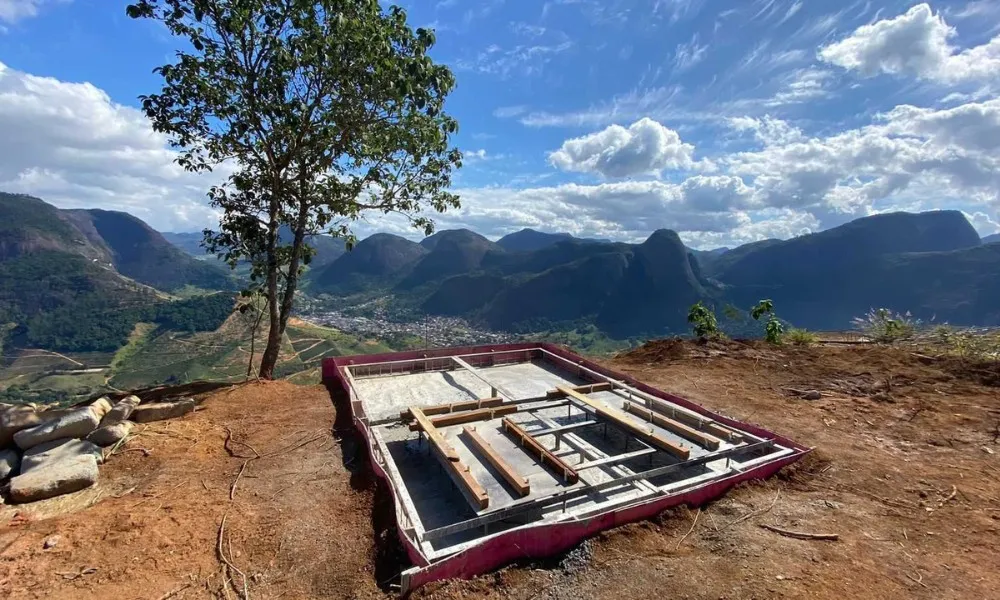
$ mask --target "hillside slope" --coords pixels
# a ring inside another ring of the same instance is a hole
[[[987,299],[1000,283],[1000,247],[981,245],[978,235],[962,214],[953,210],[918,214],[896,213],[864,218],[830,230],[756,248],[727,263],[723,254],[717,278],[728,286],[725,296],[737,306],[749,306],[761,298],[772,298],[781,316],[797,325],[814,328],[842,328],[872,307],[886,307],[900,312],[911,311],[919,318],[951,321],[961,324],[993,324],[997,322],[997,312]]]
[[[395,283],[400,275],[428,252],[422,245],[392,234],[380,233],[361,240],[351,251],[345,253],[325,266],[313,270],[308,277],[310,291],[342,295],[349,295],[365,291],[374,287],[388,287]]]
[[[89,223],[111,253],[112,264],[118,272],[137,281],[168,291],[188,285],[210,289],[224,289],[231,286],[227,272],[216,265],[195,259],[170,243],[158,232],[136,217],[124,212],[91,209],[87,210],[67,210],[79,227]]]

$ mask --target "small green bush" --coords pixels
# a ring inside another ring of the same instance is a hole
[[[802,346],[809,346],[816,343],[819,340],[815,334],[804,329],[795,328],[791,328],[783,336],[784,340],[793,345]]]
[[[692,325],[692,329],[695,336],[699,338],[716,337],[719,335],[718,325],[716,316],[712,310],[699,301],[690,308],[687,318],[688,323]]]
[[[784,326],[774,313],[773,301],[769,299],[760,300],[751,310],[750,315],[754,320],[759,321],[762,316],[767,315],[768,318],[765,324],[765,341],[772,344],[780,344],[784,333]]]

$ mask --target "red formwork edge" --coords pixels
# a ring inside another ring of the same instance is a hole
[[[638,502],[629,506],[575,521],[544,524],[530,524],[495,535],[476,545],[432,564],[404,533],[401,524],[396,522],[398,536],[410,559],[417,568],[409,572],[405,593],[431,582],[455,578],[467,579],[520,559],[544,558],[567,550],[601,531],[628,523],[651,518],[663,511],[679,505],[700,506],[724,494],[727,490],[744,481],[768,478],[785,466],[798,460],[812,449],[765,429],[712,412],[688,400],[652,387],[635,379],[583,358],[560,346],[536,342],[528,343],[486,345],[328,358],[322,364],[323,380],[333,397],[339,423],[347,416],[366,441],[370,462],[375,474],[385,481],[397,507],[398,499],[386,473],[372,453],[373,443],[368,428],[351,413],[350,385],[342,370],[346,366],[484,353],[527,351],[541,348],[581,366],[622,382],[651,395],[675,403],[707,417],[792,449],[793,453],[774,461],[670,495]]]

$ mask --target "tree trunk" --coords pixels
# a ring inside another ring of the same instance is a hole
[[[277,219],[278,207],[278,198],[272,197],[270,201],[267,241],[267,256],[268,260],[267,273],[267,291],[269,322],[267,342],[262,358],[259,374],[261,378],[270,380],[274,378],[274,371],[280,351],[282,329],[279,317],[278,292],[278,272],[277,241],[279,224]]]

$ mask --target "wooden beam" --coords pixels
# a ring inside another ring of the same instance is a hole
[[[544,465],[548,466],[559,474],[567,484],[576,484],[579,480],[579,476],[575,470],[554,454],[508,417],[503,419],[502,424],[503,430],[517,439],[521,447],[530,453]]]
[[[631,402],[624,401],[624,411],[639,416],[648,421],[699,445],[716,451],[722,443],[719,439],[694,429],[686,425]]]
[[[509,463],[472,427],[467,426],[463,428],[465,434],[476,448],[485,456],[488,461],[518,493],[522,497],[530,494],[530,485],[528,479],[519,475]]]
[[[425,432],[431,444],[439,450],[444,457],[453,462],[459,461],[459,457],[456,451],[446,440],[420,408],[414,406],[411,410],[416,421],[419,429]]]
[[[608,382],[597,383],[589,384],[567,388],[578,392],[586,394],[613,390],[613,385]],[[557,398],[566,396],[558,389],[554,390],[549,390],[546,394],[548,398]]]
[[[739,443],[745,441],[745,437],[738,432],[723,426],[707,418],[693,415],[684,410],[677,410],[669,403],[659,399],[649,398],[649,406],[653,411],[672,418],[694,428],[702,430],[721,439],[726,439],[733,443]]]
[[[515,396],[500,386],[492,382],[484,376],[475,368],[459,357],[457,356],[451,356],[452,361],[459,366],[464,369],[483,382],[491,387],[491,394],[495,396],[498,395],[504,396],[512,400],[515,399]]]
[[[515,405],[501,406],[494,408],[485,408],[477,410],[459,412],[446,414],[430,418],[429,421],[436,427],[445,427],[460,424],[480,421],[489,420],[510,414],[518,411],[519,407]],[[410,431],[416,431],[423,428],[419,423],[414,422],[409,425]]]
[[[469,467],[462,463],[456,451],[446,440],[420,408],[415,407],[411,409],[414,417],[428,438],[433,449],[442,459],[445,468],[470,501],[481,510],[487,508],[489,503],[489,496],[471,473]]]
[[[429,416],[476,409],[493,407],[503,404],[504,400],[501,398],[496,397],[429,406],[420,407],[424,414]],[[412,419],[413,415],[411,409],[407,409],[400,412],[400,418],[406,420]]]
[[[621,428],[647,443],[667,452],[680,459],[687,460],[690,456],[690,451],[683,447],[645,427],[638,424],[627,417],[623,412],[605,405],[569,388],[559,387],[558,390],[567,396],[588,406],[594,410],[596,414],[613,422]]]

